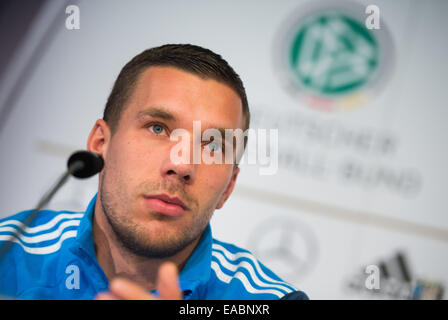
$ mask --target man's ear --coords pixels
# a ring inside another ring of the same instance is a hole
[[[87,150],[93,152],[100,154],[104,159],[106,158],[107,150],[111,136],[110,128],[107,124],[103,119],[98,119],[96,122],[89,135],[87,143]]]
[[[234,168],[231,179],[218,204],[216,208],[217,209],[221,209],[233,191],[236,183],[237,177],[239,173],[240,170],[239,167],[235,167],[237,168]]]

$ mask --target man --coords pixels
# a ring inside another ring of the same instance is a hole
[[[216,129],[221,133],[224,129],[245,130],[249,127],[250,115],[243,83],[231,67],[218,55],[206,49],[191,45],[166,45],[144,51],[129,62],[120,72],[105,107],[103,119],[97,120],[88,138],[87,149],[101,155],[106,163],[99,176],[98,193],[91,201],[85,213],[43,211],[12,246],[0,265],[1,276],[0,293],[23,298],[90,299],[224,299],[276,299],[284,297],[307,298],[305,294],[284,282],[254,258],[250,252],[212,238],[209,222],[215,209],[220,209],[232,193],[239,171],[236,157],[234,163],[211,163],[184,161],[173,161],[173,149],[177,143],[170,135],[179,128],[192,135],[195,122],[200,121],[201,130]],[[199,147],[213,153],[227,153],[230,146],[224,141],[210,140],[199,142]],[[23,212],[0,222],[0,234],[11,233],[29,212]]]

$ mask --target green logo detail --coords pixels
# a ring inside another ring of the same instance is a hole
[[[327,12],[312,16],[306,19],[295,35],[289,51],[289,61],[294,77],[300,82],[301,86],[320,96],[340,96],[349,94],[365,85],[374,75],[379,63],[379,47],[377,41],[365,27],[363,23],[341,13]]]

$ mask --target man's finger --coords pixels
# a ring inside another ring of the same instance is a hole
[[[179,284],[178,279],[178,273],[176,265],[170,262],[165,262],[167,263],[162,264],[159,269],[158,276],[158,280],[157,286],[159,294],[159,298],[163,300],[181,300],[183,297]]]
[[[155,300],[155,297],[144,289],[144,288],[133,282],[129,280],[122,278],[117,278],[111,281],[110,290],[112,294],[116,296],[120,299],[129,300]]]

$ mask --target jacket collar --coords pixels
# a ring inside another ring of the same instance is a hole
[[[96,254],[94,246],[93,235],[93,229],[92,225],[95,206],[97,198],[97,194],[96,194],[90,201],[78,228],[76,240],[77,247],[83,250],[87,253],[92,257],[96,258]]]
[[[179,278],[180,284],[184,294],[188,291],[193,294],[198,294],[197,290],[200,286],[204,286],[209,281],[211,272],[211,259],[212,245],[213,241],[210,224],[209,224],[204,231],[198,244],[191,255],[188,259],[184,267],[180,273]]]

